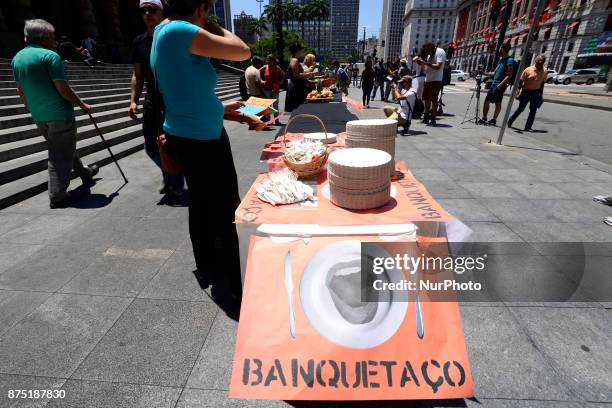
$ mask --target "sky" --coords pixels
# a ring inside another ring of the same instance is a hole
[[[363,35],[363,27],[366,27],[366,37],[370,37],[372,35],[379,36],[381,22],[382,6],[382,0],[360,0],[359,31],[359,38],[361,39]],[[259,3],[255,0],[231,0],[231,10],[232,16],[238,14],[242,11],[257,17],[259,16]],[[262,4],[262,8],[267,5],[269,0],[264,0]]]

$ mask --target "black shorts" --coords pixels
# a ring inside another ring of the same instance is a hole
[[[485,98],[486,103],[487,102],[496,103],[501,103],[502,100],[506,89],[506,85],[501,86],[499,90],[495,89],[497,87],[492,85],[490,89],[489,89]]]

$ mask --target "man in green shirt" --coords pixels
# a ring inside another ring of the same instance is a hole
[[[91,107],[83,102],[74,92],[68,83],[62,60],[56,52],[57,43],[55,39],[55,31],[52,25],[42,19],[26,20],[24,31],[26,46],[12,59],[12,68],[18,91],[21,100],[30,112],[35,123],[48,143],[49,159],[48,163],[50,208],[65,208],[78,200],[67,192],[72,168],[78,174],[86,185],[91,185],[98,170],[97,166],[84,167],[76,152],[76,140],[77,130],[73,105],[77,105],[87,113],[91,113]]]

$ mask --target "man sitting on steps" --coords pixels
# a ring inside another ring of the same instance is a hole
[[[77,198],[67,193],[73,168],[85,185],[92,185],[94,176],[99,172],[97,166],[84,167],[76,151],[76,140],[77,130],[73,105],[77,105],[87,113],[91,113],[91,107],[83,102],[74,92],[68,83],[62,60],[56,51],[55,28],[45,20],[35,19],[26,21],[24,29],[26,47],[16,54],[12,62],[12,69],[21,101],[30,112],[33,120],[48,143],[49,160],[48,164],[50,208],[64,208],[76,202]]]

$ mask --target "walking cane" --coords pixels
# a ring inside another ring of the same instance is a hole
[[[94,126],[98,133],[110,155],[111,159],[113,160],[117,167],[122,177],[126,184],[128,183],[128,179],[127,179],[118,162],[110,148],[110,147],[99,128],[91,113],[88,112],[89,117]]]

